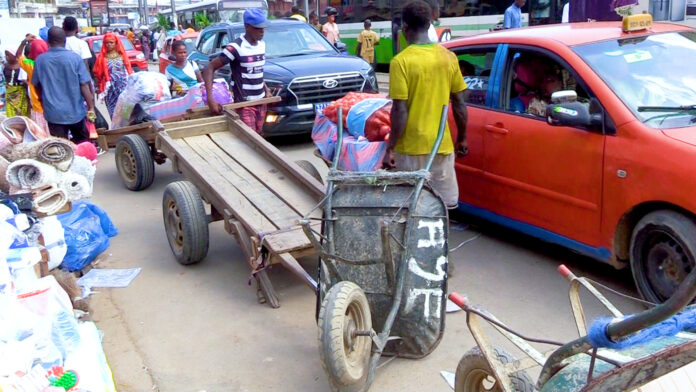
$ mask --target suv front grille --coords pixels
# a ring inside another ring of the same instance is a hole
[[[343,73],[329,74],[294,78],[288,86],[288,90],[295,96],[298,105],[303,104],[323,103],[335,100],[341,98],[349,92],[362,91],[365,84],[365,78],[358,72],[349,72]],[[335,82],[326,82],[331,80]]]

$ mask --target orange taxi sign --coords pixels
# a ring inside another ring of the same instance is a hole
[[[653,20],[652,15],[647,13],[632,15],[625,16],[622,21],[622,27],[623,31],[628,32],[644,30],[651,28]]]

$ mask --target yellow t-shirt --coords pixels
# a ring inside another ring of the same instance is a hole
[[[357,42],[361,44],[361,50],[360,57],[370,63],[374,63],[374,50],[375,46],[379,41],[379,37],[374,31],[370,30],[363,30],[357,38]]]
[[[32,110],[39,113],[43,113],[42,105],[35,87],[31,82],[34,69],[34,62],[28,59],[24,56],[20,56],[18,60],[19,62],[20,68],[24,70],[27,74],[27,79],[29,87],[30,97],[32,108]]]
[[[450,94],[461,92],[467,88],[466,84],[463,79],[456,56],[450,51],[439,44],[412,44],[392,59],[390,66],[390,83],[389,92],[390,98],[397,100],[407,100],[408,110],[408,117],[406,127],[402,136],[397,142],[394,150],[402,154],[411,155],[424,155],[429,154],[436,139],[443,105],[450,104]],[[446,155],[455,152],[448,124],[438,153]]]

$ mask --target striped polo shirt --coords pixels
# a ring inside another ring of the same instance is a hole
[[[231,76],[230,85],[236,102],[244,101],[257,100],[265,97],[263,73],[263,67],[265,63],[265,43],[259,40],[256,45],[252,45],[245,39],[245,35],[242,35],[233,41],[224,49],[221,58],[224,64],[230,64]]]

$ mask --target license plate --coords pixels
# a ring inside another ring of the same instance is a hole
[[[319,114],[323,114],[323,110],[330,104],[327,102],[323,103],[320,103],[314,104],[314,107],[315,113]]]

